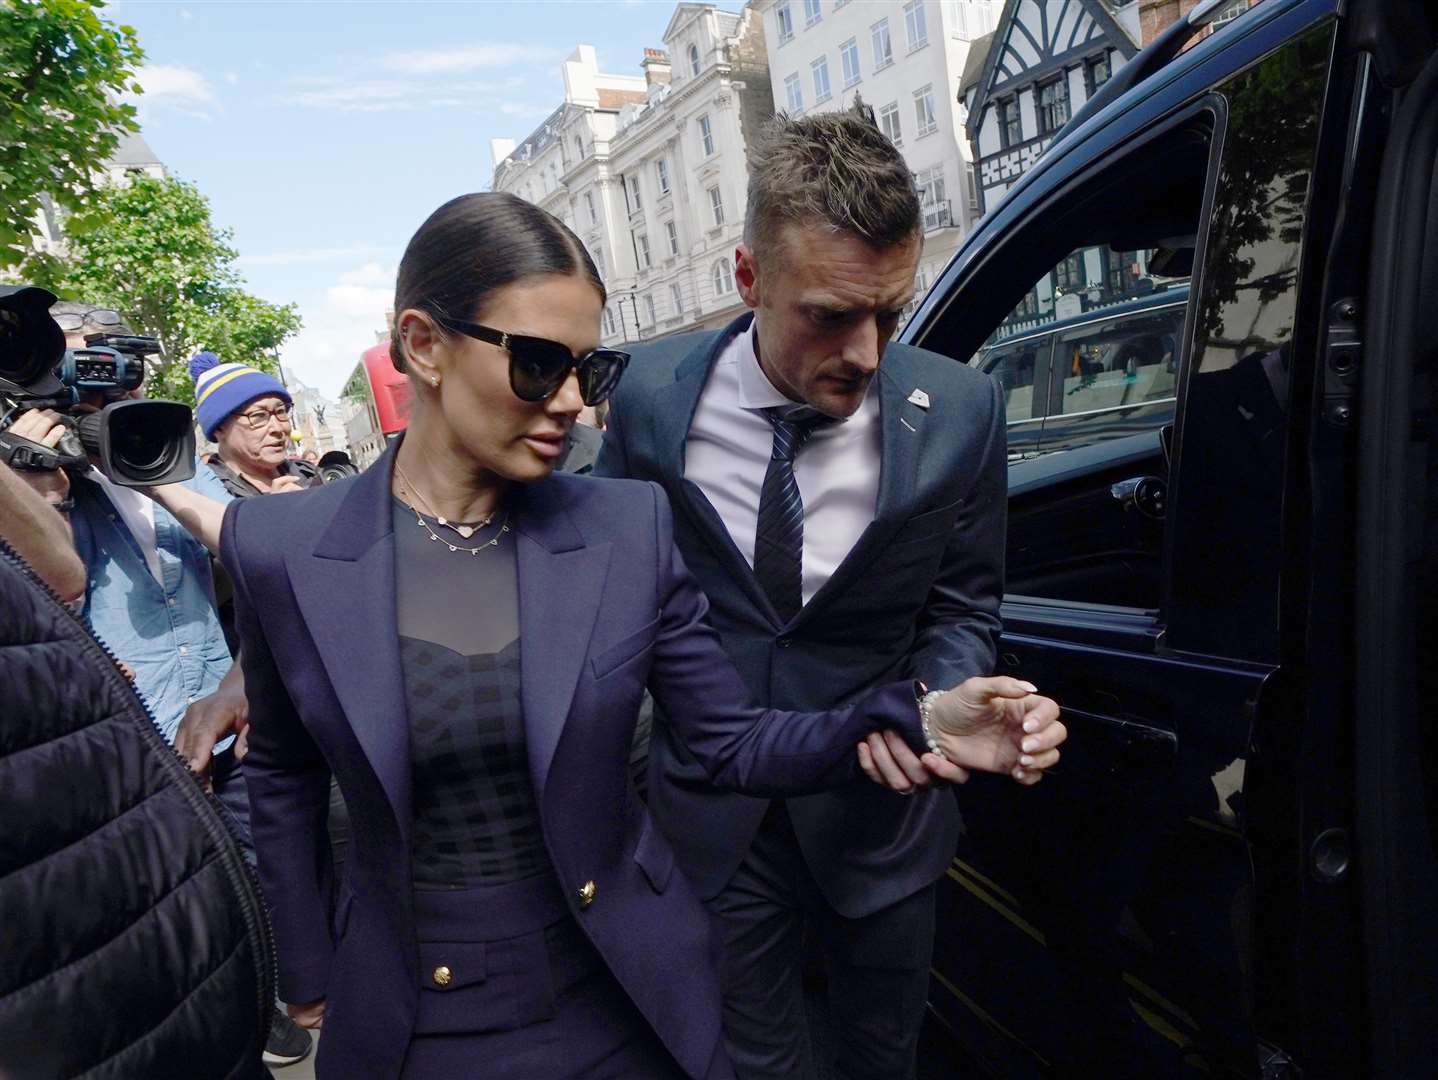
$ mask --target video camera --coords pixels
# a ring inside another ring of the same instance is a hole
[[[21,470],[87,469],[93,457],[102,473],[118,485],[140,487],[182,481],[194,475],[195,439],[191,409],[175,401],[113,400],[97,411],[75,410],[81,391],[99,391],[109,398],[120,398],[142,385],[145,358],[161,351],[156,339],[112,334],[89,335],[84,349],[66,350],[64,333],[48,311],[57,298],[46,290],[31,286],[0,286],[0,435],[0,460]],[[10,433],[9,427],[20,414],[33,409],[51,409],[65,414],[66,431],[54,449]]]

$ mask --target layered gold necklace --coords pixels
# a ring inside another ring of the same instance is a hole
[[[507,510],[496,533],[488,540],[476,547],[467,547],[454,544],[434,531],[414,504],[418,502],[440,527],[450,529],[467,540],[492,523],[494,515],[489,515],[473,523],[461,523],[451,522],[443,516],[434,513],[432,508],[418,491],[396,461],[394,467],[409,497],[409,508],[415,515],[417,523],[428,535],[432,541],[443,544],[452,552],[464,552],[477,557],[481,552],[498,545],[502,537],[510,531],[510,516]]]

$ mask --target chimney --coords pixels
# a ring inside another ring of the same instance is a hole
[[[645,78],[647,87],[670,84],[671,79],[671,66],[668,54],[664,50],[645,48],[641,65]]]

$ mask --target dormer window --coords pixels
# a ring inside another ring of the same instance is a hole
[[[687,55],[691,72],[691,76],[696,77],[700,74],[701,68],[700,54],[697,46],[691,43],[688,47],[687,51]]]

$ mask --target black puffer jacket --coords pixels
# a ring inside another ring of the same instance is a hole
[[[104,649],[5,546],[0,543],[0,1078],[24,1078],[259,1078],[267,1076],[260,1057],[272,1007],[273,961],[267,917],[239,850],[202,788],[163,739],[137,696]]]

